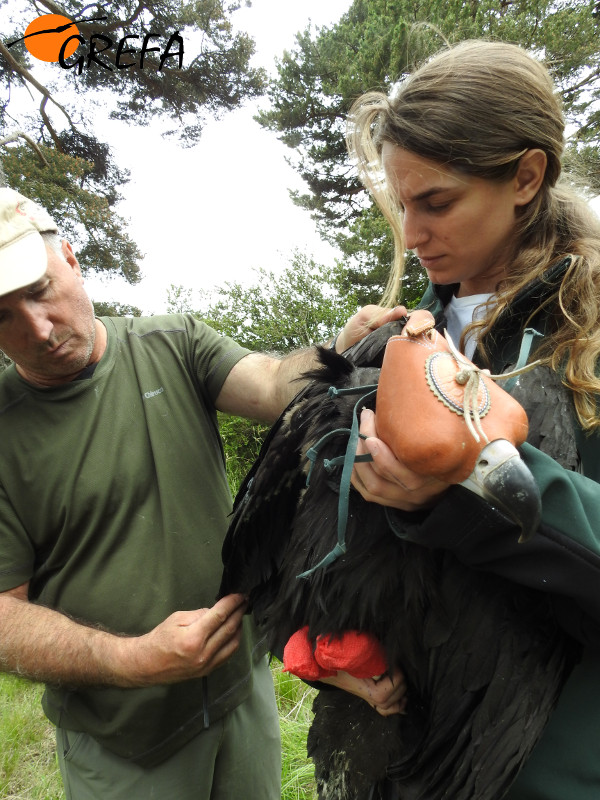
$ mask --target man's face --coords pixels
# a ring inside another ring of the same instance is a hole
[[[94,318],[93,306],[84,289],[80,268],[69,244],[63,240],[62,256],[47,246],[48,264],[46,274],[36,283],[0,297],[0,348],[14,361],[21,376],[30,383],[42,386],[53,386],[73,380],[89,363],[99,360],[101,344],[96,339],[97,322]]]

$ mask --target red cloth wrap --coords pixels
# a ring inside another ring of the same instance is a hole
[[[339,636],[319,636],[314,646],[308,636],[308,625],[291,636],[284,649],[283,658],[284,671],[290,672],[305,680],[318,680],[322,678],[334,676],[338,670],[342,670],[358,678],[370,678],[382,675],[387,671],[387,666],[384,651],[377,639],[368,633],[353,631],[348,631]]]

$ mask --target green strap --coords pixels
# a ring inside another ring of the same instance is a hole
[[[368,454],[361,456],[355,455],[359,438],[366,438],[359,433],[359,418],[357,412],[359,406],[377,392],[377,385],[354,387],[339,390],[331,386],[328,391],[328,397],[354,394],[368,390],[354,404],[352,425],[350,429],[344,428],[336,429],[324,435],[307,453],[307,458],[312,462],[307,481],[308,486],[317,455],[322,446],[333,436],[341,433],[348,434],[348,443],[344,455],[331,460],[324,459],[324,466],[328,471],[339,464],[343,465],[339,491],[337,534],[337,543],[331,551],[315,566],[296,577],[306,579],[316,570],[325,568],[346,552],[345,536],[347,524],[351,474],[355,463],[371,461],[372,457]]]
[[[331,431],[325,435],[314,445],[306,452],[306,457],[311,463],[306,481],[306,485],[308,488],[312,476],[312,472],[316,462],[319,452],[323,445],[327,443],[332,438],[340,434],[346,434],[350,435],[352,429],[348,428],[338,428]]]
[[[532,328],[526,328],[523,335],[517,362],[513,371],[517,371],[521,369],[526,365],[535,337],[543,337],[543,334]],[[511,389],[517,381],[520,376],[516,375],[502,382],[502,388],[507,391]]]

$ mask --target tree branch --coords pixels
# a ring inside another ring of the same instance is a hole
[[[48,163],[38,144],[27,134],[21,131],[17,131],[1,139],[0,140],[0,146],[4,145],[17,140],[19,138],[23,138],[36,153],[40,159],[44,166],[48,166]]]
[[[65,116],[71,128],[77,129],[66,109],[54,99],[48,89],[33,76],[30,71],[17,61],[8,50],[1,40],[0,43],[0,54],[3,55],[7,62],[22,79],[33,86],[42,94],[43,98],[40,107],[40,112],[47,128],[58,150],[62,152],[59,139],[45,110],[45,105],[49,99]]]
[[[129,25],[137,19],[146,6],[144,0],[138,0],[138,5],[129,18],[121,21],[118,20],[113,23],[94,26],[94,32],[98,32],[107,33]],[[59,14],[66,17],[71,18],[60,5],[52,0],[40,0],[41,4],[45,6],[51,13]],[[84,22],[73,19],[82,32],[91,32],[91,27]],[[101,6],[99,3],[86,6],[81,13],[89,8]]]
[[[600,66],[597,69],[593,71],[584,78],[578,83],[573,86],[568,88],[564,90],[563,96],[572,95],[600,76]]]
[[[46,127],[58,151],[62,153],[64,151],[57,133],[54,128],[46,111],[45,107],[49,96],[44,96],[40,104],[40,113]]]

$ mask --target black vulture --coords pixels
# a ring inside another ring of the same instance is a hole
[[[367,800],[391,797],[406,800],[498,800],[505,794],[542,733],[575,657],[574,644],[557,626],[549,597],[463,565],[448,552],[431,550],[408,541],[383,506],[366,502],[352,489],[345,502],[348,462],[343,460],[354,417],[361,405],[373,408],[386,342],[390,336],[400,334],[406,319],[379,328],[343,355],[320,349],[321,364],[271,430],[257,460],[238,493],[223,550],[224,571],[220,593],[243,592],[249,596],[249,608],[264,629],[271,652],[281,655],[288,639],[305,625],[313,642],[318,636],[340,637],[347,631],[368,632],[381,642],[388,664],[402,668],[408,687],[407,714],[382,717],[363,700],[327,686],[317,693],[307,747],[314,764],[319,796],[322,800]]]

